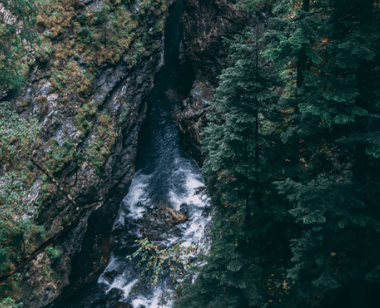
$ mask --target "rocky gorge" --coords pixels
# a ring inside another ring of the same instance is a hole
[[[27,83],[20,94],[2,93],[2,100],[13,101],[21,115],[37,117],[39,125],[38,138],[31,159],[29,186],[22,202],[30,207],[24,216],[44,226],[49,234],[45,240],[29,239],[33,242],[22,259],[22,268],[17,268],[19,287],[10,292],[28,308],[47,307],[63,294],[69,297],[89,283],[96,281],[109,262],[112,243],[110,243],[112,227],[121,201],[128,192],[135,173],[140,129],[147,115],[148,105],[156,74],[164,63],[165,23],[171,7],[177,1],[140,1],[129,3],[127,12],[118,11],[118,1],[111,1],[108,9],[103,10],[106,2],[101,0],[64,1],[57,6],[51,6],[50,13],[56,10],[61,14],[41,16],[38,22],[38,31],[45,35],[49,51],[36,48],[30,61]],[[222,37],[231,36],[243,28],[248,16],[235,10],[231,0],[184,0],[184,12],[181,22],[181,36],[179,60],[180,81],[172,96],[178,106],[174,116],[182,134],[181,138],[184,147],[200,164],[202,160],[200,152],[200,134],[207,121],[208,102],[213,98],[213,90],[217,85],[217,76],[226,65],[226,50],[222,43]],[[142,234],[153,239],[160,233],[187,219],[187,214],[164,205],[146,215]],[[92,32],[100,32],[101,48],[90,43],[95,37],[88,34],[84,26],[79,29],[82,19],[90,19],[111,12],[118,18],[114,25],[110,20],[105,28],[94,22]],[[49,245],[59,252],[59,256],[53,257],[46,249]],[[1,172],[5,174],[12,167],[4,165]],[[123,31],[128,32],[128,37],[118,33]]]

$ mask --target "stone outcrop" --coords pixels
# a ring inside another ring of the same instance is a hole
[[[101,105],[101,111],[93,117],[93,127],[83,142],[78,143],[77,151],[86,151],[92,147],[108,147],[106,136],[99,137],[99,131],[105,129],[114,134],[111,147],[106,155],[95,152],[94,159],[100,158],[104,159],[104,163],[99,169],[87,161],[82,162],[71,160],[56,176],[60,183],[65,183],[65,187],[74,187],[70,191],[78,208],[75,208],[63,194],[57,194],[50,200],[43,201],[45,210],[39,218],[49,229],[58,231],[67,216],[70,223],[77,219],[78,223],[74,222],[72,226],[62,226],[68,230],[58,239],[56,244],[63,252],[60,263],[51,269],[55,272],[47,279],[44,274],[26,276],[22,287],[23,301],[28,303],[28,307],[40,307],[49,303],[62,292],[63,287],[68,285],[72,288],[76,288],[95,279],[98,272],[107,265],[109,254],[109,241],[112,224],[122,197],[126,194],[135,171],[134,166],[136,156],[139,129],[145,117],[147,107],[144,101],[152,86],[154,73],[161,57],[161,50],[142,58],[137,66],[131,70],[122,62],[115,66],[105,68],[99,71],[95,91],[89,100]],[[50,105],[47,114],[42,116],[41,124],[42,138],[47,142],[52,139],[61,142],[69,135],[72,141],[82,137],[82,133],[73,126],[72,110],[66,106],[61,107],[54,95],[49,93],[49,86],[44,79],[34,81],[32,78],[30,90],[34,101],[46,95]],[[33,185],[29,194],[31,196],[41,195],[42,181],[36,180],[41,184]],[[102,114],[107,114],[109,123],[121,123],[116,127],[109,127],[100,118]],[[36,152],[34,159],[43,161],[47,151]],[[26,267],[25,272],[33,272],[36,266],[35,262]],[[100,138],[100,145],[94,145],[92,141]]]
[[[200,163],[202,162],[201,151],[200,146],[201,138],[200,134],[204,125],[207,123],[207,112],[212,108],[209,104],[209,101],[213,99],[213,89],[208,82],[205,84],[197,80],[194,83],[189,95],[182,103],[181,109],[177,110],[174,116],[179,127],[182,133],[182,143],[187,152]]]
[[[227,54],[228,50],[223,44],[223,37],[231,38],[235,34],[244,29],[247,23],[248,16],[244,13],[235,9],[234,4],[237,1],[229,0],[187,0],[184,2],[185,12],[183,19],[183,51],[182,62],[190,61],[193,67],[196,79],[206,84],[207,81],[213,85],[217,85],[217,78],[221,71],[227,65]]]
[[[165,208],[164,211],[169,214],[169,218],[168,216],[167,223],[170,225],[175,225],[183,222],[187,220],[187,216],[183,213],[175,210],[172,208]]]
[[[185,8],[185,13],[183,19],[183,36],[181,54],[181,61],[184,74],[193,74],[194,83],[187,99],[183,101],[182,105],[175,114],[175,118],[179,126],[182,133],[183,147],[202,165],[202,160],[200,149],[200,144],[202,128],[207,122],[207,112],[211,110],[208,102],[213,99],[213,94],[218,82],[217,78],[220,74],[223,68],[227,67],[228,63],[228,49],[223,43],[223,37],[231,38],[240,31],[244,29],[248,21],[248,14],[237,10],[234,6],[235,1],[231,0],[188,0],[184,2]]]

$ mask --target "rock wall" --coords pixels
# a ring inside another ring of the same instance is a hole
[[[75,201],[76,209],[63,194],[58,194],[43,202],[44,210],[38,219],[48,228],[57,232],[65,220],[73,221],[72,226],[62,225],[68,230],[57,239],[56,244],[64,253],[57,262],[51,264],[53,274],[48,279],[43,273],[39,276],[34,274],[23,280],[22,291],[23,303],[27,302],[28,307],[41,307],[55,299],[70,282],[70,288],[76,288],[95,279],[97,273],[108,264],[110,230],[120,202],[127,191],[134,174],[134,164],[137,152],[137,145],[139,129],[145,117],[147,107],[144,100],[152,87],[154,73],[161,58],[161,47],[154,52],[145,55],[133,69],[129,69],[127,64],[121,60],[117,65],[99,69],[94,92],[87,101],[99,106],[91,121],[92,127],[83,140],[77,144],[75,151],[80,152],[93,151],[93,160],[75,161],[74,157],[59,172],[56,177],[60,183],[65,183],[65,187],[72,187],[70,194]],[[73,141],[82,133],[73,126],[75,119],[72,115],[73,110],[63,110],[54,106],[41,121],[42,138],[47,145],[51,139],[63,142],[68,135]],[[54,94],[49,94],[48,81],[33,81],[31,97],[37,99],[47,94],[47,100],[53,104]],[[29,265],[25,272],[31,272],[43,262],[52,262],[40,254],[40,258]],[[43,185],[43,180],[37,180],[32,187],[30,195],[35,196],[39,194]],[[35,160],[43,161],[48,151],[49,144],[42,151],[35,154]],[[91,164],[95,159],[103,159],[98,165]],[[105,134],[112,134],[111,138]]]
[[[146,114],[146,98],[153,86],[154,76],[162,61],[163,28],[169,7],[176,0],[143,1],[130,1],[121,8],[121,1],[84,0],[51,1],[37,19],[37,30],[41,38],[41,43],[29,49],[28,56],[22,59],[27,67],[28,79],[26,85],[18,95],[2,91],[1,100],[11,102],[21,116],[33,116],[39,120],[38,139],[32,157],[25,158],[31,177],[23,203],[29,206],[22,219],[30,219],[43,226],[47,239],[36,256],[14,275],[5,281],[9,287],[9,296],[24,303],[24,308],[45,307],[61,294],[64,288],[76,289],[96,279],[97,275],[108,263],[110,234],[114,217],[120,202],[127,192],[135,171],[134,166],[137,151],[138,133]],[[37,237],[30,241],[30,249],[19,259],[24,260],[44,240]],[[0,174],[12,171],[10,166],[2,165]]]
[[[183,59],[192,63],[195,71],[196,79],[205,83],[208,81],[214,85],[217,83],[217,77],[226,65],[227,50],[223,44],[223,37],[230,38],[244,28],[247,23],[247,15],[234,7],[235,0],[188,0],[184,2],[185,8],[185,13],[183,19],[183,38],[184,52]]]
[[[207,113],[210,109],[208,102],[213,99],[214,90],[218,84],[217,78],[221,72],[228,64],[228,49],[223,43],[223,37],[231,38],[240,31],[244,29],[248,21],[248,14],[238,11],[234,6],[235,0],[188,0],[184,2],[185,8],[185,13],[183,19],[183,35],[181,59],[183,70],[183,74],[188,74],[191,69],[194,73],[194,81],[191,91],[187,98],[183,101],[182,105],[175,114],[176,120],[181,130],[183,143],[184,148],[201,164],[203,159],[201,155],[200,146],[202,128],[207,122]]]

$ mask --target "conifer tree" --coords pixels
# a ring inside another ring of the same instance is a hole
[[[368,292],[379,282],[379,256],[375,247],[380,238],[380,217],[376,209],[379,199],[379,152],[380,146],[379,103],[379,52],[377,47],[380,41],[378,7],[373,1],[348,0],[316,1],[311,7],[312,12],[318,15],[324,26],[316,27],[317,39],[312,47],[316,50],[321,58],[321,64],[314,63],[305,74],[305,80],[300,91],[302,98],[297,104],[302,117],[300,125],[302,129],[302,178],[279,182],[278,186],[295,207],[290,211],[299,224],[299,234],[293,239],[292,248],[294,265],[288,273],[296,282],[296,289],[300,297],[307,299],[308,305],[320,306],[329,303],[343,291],[350,291],[350,297],[340,298],[344,307],[374,307]]]
[[[287,212],[279,201],[272,182],[280,176],[281,169],[281,160],[277,159],[282,147],[276,131],[276,125],[280,120],[280,114],[277,109],[279,80],[272,64],[266,61],[259,54],[263,47],[261,39],[264,29],[262,21],[242,34],[236,41],[230,41],[230,45],[232,66],[223,71],[213,104],[215,110],[204,133],[203,150],[207,158],[202,169],[207,183],[208,190],[216,205],[212,233],[214,237],[210,255],[207,258],[207,264],[201,269],[200,276],[195,285],[189,287],[186,293],[177,303],[177,307],[236,307],[261,306],[284,293],[285,289],[275,290],[276,283],[286,280],[284,271],[279,270],[283,265],[287,249],[283,247],[284,240],[277,232],[287,218]],[[274,250],[271,255],[266,254],[269,247]],[[268,283],[275,288],[268,291]]]
[[[245,38],[232,44],[232,67],[223,72],[214,104],[216,111],[206,131],[203,145],[207,160],[203,169],[209,191],[217,205],[212,232],[214,236],[211,252],[198,280],[178,303],[178,307],[263,307],[269,304],[273,307],[319,307],[370,308],[378,306],[376,296],[380,286],[380,260],[377,248],[380,237],[379,187],[380,173],[380,97],[379,55],[380,37],[379,2],[370,0],[276,1],[243,0],[239,3],[249,10],[259,10],[269,6],[273,9],[269,29],[259,41],[253,33],[251,42]],[[286,83],[279,101],[274,95],[267,99],[258,99],[258,85],[262,85],[263,93],[273,93],[273,88],[278,84],[270,69],[274,61],[279,74]],[[265,66],[271,78],[257,79]],[[254,47],[249,53],[240,53],[252,42]],[[279,109],[282,113],[282,121],[276,115]],[[264,61],[256,50],[263,50]],[[277,195],[276,188],[288,201]],[[266,65],[251,64],[258,60]],[[252,102],[248,109],[243,102]]]
[[[305,74],[310,70],[312,66],[320,63],[321,59],[319,55],[313,47],[320,36],[320,29],[324,27],[320,15],[314,11],[310,12],[310,0],[297,0],[292,1],[273,1],[272,17],[269,21],[269,28],[266,32],[266,47],[262,55],[267,59],[276,63],[276,67],[280,76],[284,79],[286,85],[279,104],[282,110],[287,114],[284,125],[288,128],[283,131],[282,139],[287,145],[284,157],[287,161],[287,166],[286,175],[296,179],[303,176],[302,171],[300,174],[300,165],[299,161],[302,149],[300,145],[300,140],[304,138],[308,130],[303,127],[302,115],[299,109],[299,104],[305,100],[302,91],[305,79]]]

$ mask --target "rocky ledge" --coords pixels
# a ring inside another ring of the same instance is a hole
[[[201,153],[201,133],[203,128],[207,122],[207,113],[213,108],[208,104],[213,98],[213,88],[208,82],[204,83],[198,80],[194,82],[193,87],[188,97],[184,100],[183,100],[181,108],[175,112],[174,116],[182,134],[182,143],[187,152],[201,165],[202,159]]]

